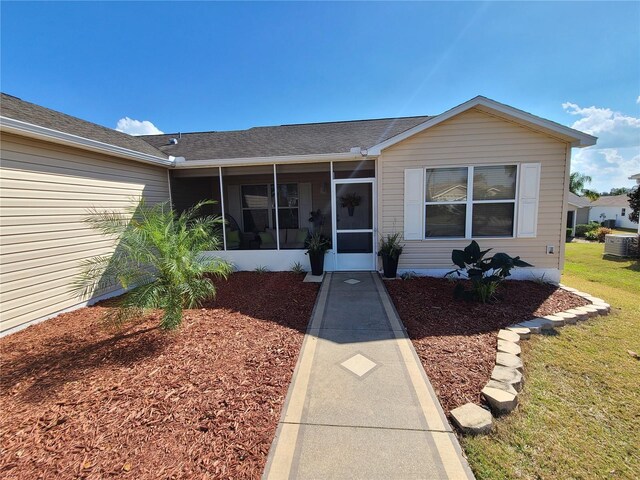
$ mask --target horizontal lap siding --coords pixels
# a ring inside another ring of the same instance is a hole
[[[79,272],[81,260],[112,253],[116,245],[113,240],[100,236],[83,222],[89,208],[116,210],[123,209],[142,196],[150,203],[165,202],[169,197],[166,169],[71,148],[3,134],[2,139],[2,165],[0,169],[0,221],[2,228],[0,234],[0,330],[6,330],[74,306],[84,301],[70,292],[70,285]]]
[[[537,233],[537,238],[478,239],[480,246],[520,256],[539,268],[560,268],[560,258],[563,197],[566,161],[566,143],[477,110],[471,110],[416,135],[384,151],[379,160],[379,190],[381,210],[379,214],[380,229],[382,234],[403,231],[404,189],[404,170],[409,168],[434,167],[452,165],[482,165],[538,162],[542,164]],[[415,269],[451,268],[451,249],[465,247],[470,240],[426,240],[422,241],[404,241],[405,247],[400,260],[400,268]],[[546,245],[555,245],[557,254],[546,255]]]

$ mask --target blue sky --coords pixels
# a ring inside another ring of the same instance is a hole
[[[251,126],[439,113],[480,94],[601,137],[598,147],[575,152],[574,168],[594,176],[593,188],[600,190],[633,185],[626,177],[640,171],[640,3],[553,2],[533,3],[482,2],[466,3],[223,3],[121,2],[33,3],[1,2],[1,91],[113,128],[134,132],[159,130],[165,132],[239,129]]]

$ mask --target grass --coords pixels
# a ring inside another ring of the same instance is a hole
[[[557,478],[586,479],[598,478],[635,479],[640,471],[639,435],[640,427],[640,361],[632,357],[626,350],[640,352],[640,264],[636,261],[602,258],[603,244],[572,243],[567,245],[566,262],[563,283],[605,299],[612,305],[612,314],[572,326],[566,326],[553,335],[536,336],[523,344],[526,384],[517,410],[497,421],[493,433],[484,437],[464,437],[462,442],[477,479],[553,479]]]

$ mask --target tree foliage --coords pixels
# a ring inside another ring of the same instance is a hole
[[[639,217],[640,215],[640,186],[636,186],[628,193],[629,203],[631,210],[628,217],[630,220],[636,223],[640,223]]]
[[[596,192],[587,188],[586,189],[586,185],[592,182],[592,177],[578,172],[574,172],[570,174],[570,191],[577,195],[586,197],[590,200],[594,200],[598,199],[600,195]]]
[[[609,192],[604,192],[600,195],[603,196],[615,196],[619,195],[628,194],[630,191],[630,189],[626,187],[613,187],[615,188],[611,188]]]
[[[107,319],[118,326],[148,309],[161,309],[163,313],[160,326],[164,329],[175,329],[181,324],[183,308],[193,308],[199,306],[202,302],[215,296],[216,290],[209,276],[226,278],[231,273],[231,266],[218,258],[207,258],[201,252],[220,249],[219,233],[222,222],[217,216],[199,216],[200,209],[213,201],[205,201],[178,215],[165,203],[148,206],[141,200],[124,211],[103,211],[91,210],[85,220],[91,227],[105,236],[115,239],[118,245],[112,255],[95,256],[83,262],[82,271],[74,283],[74,291],[84,297],[109,288],[119,287],[129,292],[117,299],[117,308],[110,310]]]

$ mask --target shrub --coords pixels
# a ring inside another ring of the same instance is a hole
[[[102,211],[92,210],[85,220],[91,227],[106,236],[117,240],[117,247],[112,255],[97,256],[84,261],[82,271],[74,283],[73,290],[85,298],[95,292],[116,286],[130,291],[117,299],[117,308],[109,310],[106,319],[117,326],[149,309],[161,309],[163,313],[160,325],[163,329],[175,329],[181,324],[183,308],[193,308],[215,296],[216,290],[209,276],[226,278],[232,271],[231,265],[221,259],[204,257],[200,252],[218,249],[220,245],[219,234],[222,219],[212,216],[200,216],[199,211],[203,206],[215,202],[205,201],[178,215],[165,203],[148,206],[142,201],[132,205],[125,211]]]
[[[566,242],[571,242],[571,241],[573,238],[573,229],[571,228],[566,228]]]
[[[584,237],[587,232],[591,230],[591,229],[590,225],[586,224],[577,224],[575,227],[575,236],[578,237]]]
[[[505,253],[497,253],[489,258],[483,258],[491,249],[481,251],[476,241],[472,241],[464,250],[452,250],[452,261],[458,268],[446,274],[450,278],[457,274],[457,279],[467,279],[471,281],[471,291],[465,290],[463,283],[458,283],[453,291],[456,298],[475,299],[485,303],[492,300],[500,283],[510,275],[510,271],[516,267],[531,267],[532,265],[520,260],[520,257],[512,257]]]
[[[593,231],[597,229],[601,226],[599,222],[593,221],[587,224],[577,224],[575,228],[575,236],[578,237],[585,237],[588,232]]]
[[[406,271],[400,275],[400,278],[403,280],[410,280],[416,278],[417,276],[416,272],[412,271]]]
[[[299,262],[296,262],[292,264],[290,268],[290,271],[297,274],[301,274],[306,272],[306,271],[303,265]]]
[[[585,239],[591,241],[596,241],[598,240],[597,235],[597,231],[595,230],[591,230],[585,233]]]
[[[268,273],[269,271],[269,270],[266,266],[260,265],[254,269],[255,274],[256,273],[261,274]]]
[[[599,227],[595,232],[595,236],[598,242],[602,243],[605,242],[605,235],[614,233],[613,232],[613,230],[609,228],[603,227]]]

